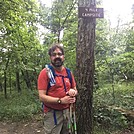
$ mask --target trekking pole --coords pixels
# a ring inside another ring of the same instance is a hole
[[[75,108],[75,104],[76,103],[72,104],[73,112],[73,126],[74,128],[73,127],[74,133],[74,134],[78,134],[77,133],[76,120]]]
[[[70,108],[69,113],[70,118],[69,122],[70,120],[69,124],[70,122],[69,134],[77,134],[76,120],[75,109],[75,105],[74,104],[70,104]]]
[[[69,116],[68,120],[69,118],[68,122],[69,134],[72,134],[72,120],[73,122],[72,117],[72,108],[70,104],[69,111]]]
[[[70,104],[69,111],[69,118],[68,122],[69,134],[77,134],[76,120],[75,107],[75,103],[71,103],[73,104]],[[68,92],[67,95],[69,95]],[[71,97],[73,97],[72,95]]]

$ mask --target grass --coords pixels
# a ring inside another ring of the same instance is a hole
[[[2,94],[1,92],[0,95],[0,120],[6,120],[19,121],[25,119],[29,119],[33,117],[33,116],[39,112],[40,108],[40,103],[37,97],[37,93],[35,91],[34,93],[30,91],[26,91],[19,94],[15,92],[11,92],[13,93],[9,95],[7,99],[6,100]]]

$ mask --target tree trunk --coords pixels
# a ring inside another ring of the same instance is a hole
[[[16,86],[19,94],[21,91],[20,82],[19,71],[16,71]]]
[[[6,69],[4,72],[4,95],[7,100],[7,80],[6,73]]]
[[[23,70],[21,71],[27,86],[27,88],[32,90],[32,87],[31,82],[29,76],[29,74],[27,70],[25,70],[25,73]]]
[[[8,58],[5,66],[4,73],[4,95],[7,100],[7,71],[9,60],[9,58]]]
[[[10,94],[12,93],[12,83],[11,72],[9,75],[9,82]]]
[[[93,118],[92,110],[93,92],[94,74],[94,55],[95,37],[95,19],[92,18],[88,19],[83,18],[79,18],[78,27],[78,42],[76,51],[77,55],[77,82],[78,90],[79,94],[77,98],[77,124],[78,134],[92,134],[92,116]],[[91,5],[92,1],[93,0],[88,0],[82,1],[84,0],[79,0],[79,6],[85,6],[85,4],[88,8]],[[95,7],[95,2],[94,5]]]

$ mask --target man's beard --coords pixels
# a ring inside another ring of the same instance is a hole
[[[54,61],[51,61],[52,65],[55,67],[61,67],[63,64],[63,62],[61,58],[58,58],[54,59]]]

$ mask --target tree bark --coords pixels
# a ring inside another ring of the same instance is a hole
[[[7,100],[7,70],[9,62],[9,58],[8,58],[5,66],[4,73],[4,95]]]
[[[4,74],[4,95],[6,100],[7,98],[7,78],[6,74],[7,74],[5,69]]]
[[[31,82],[29,76],[29,74],[27,70],[23,71],[24,70],[21,71],[23,76],[28,89],[32,90],[32,87]]]
[[[16,72],[16,86],[19,94],[21,92],[20,81],[20,75],[18,69]]]
[[[84,18],[79,18],[78,27],[78,42],[76,50],[77,55],[76,59],[77,63],[77,82],[78,90],[79,94],[77,100],[77,124],[78,134],[92,134],[92,119],[93,115],[92,110],[93,92],[94,74],[94,55],[95,37],[95,23],[96,23],[95,19],[91,18],[86,19]],[[82,1],[84,0],[79,0],[79,6],[85,6],[85,4],[88,8],[93,3],[95,7],[95,1],[94,4],[92,0],[88,0]]]

